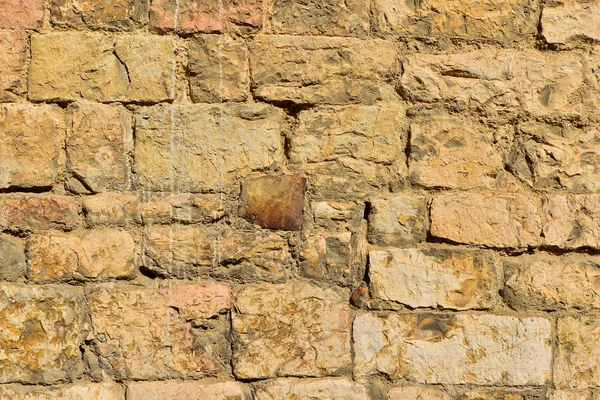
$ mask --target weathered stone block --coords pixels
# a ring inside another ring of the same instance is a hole
[[[284,158],[281,132],[284,121],[284,112],[274,107],[262,104],[238,104],[212,105],[201,104],[185,106],[157,106],[140,110],[136,120],[135,166],[139,186],[145,190],[177,192],[196,192],[220,190],[225,186],[258,170],[266,170],[279,166]]]
[[[256,394],[256,400],[271,400],[284,399],[313,400],[365,400],[369,399],[365,387],[346,378],[323,378],[321,379],[278,379],[262,385],[258,387]]]
[[[52,0],[50,10],[51,22],[56,25],[64,25],[72,27],[79,27],[104,28],[112,30],[131,30],[142,26],[148,22],[148,0],[120,0],[108,2],[93,0],[84,1],[82,2],[74,0]]]
[[[0,31],[0,102],[13,101],[17,99],[17,95],[23,91],[23,83],[22,75],[25,70],[27,39],[26,33],[22,31],[11,30],[9,31]],[[3,4],[0,3],[0,10]]]
[[[190,94],[193,101],[199,103],[203,102],[216,103],[223,101],[244,101],[248,98],[249,88],[249,71],[247,46],[243,40],[227,35],[216,36],[212,35],[204,35],[196,38],[192,43],[189,51],[188,66],[190,85]]]
[[[370,208],[367,216],[368,220],[368,238],[371,243],[384,246],[388,245],[403,246],[410,245],[419,242],[425,241],[427,234],[427,207],[425,198],[419,195],[399,194],[395,194],[384,197],[370,200]]]
[[[102,102],[124,101],[147,102],[156,102],[174,99],[174,89],[173,44],[171,38],[162,36],[152,36],[130,35],[114,37],[91,33],[58,32],[41,35],[34,34],[31,39],[31,61],[28,96],[32,100],[43,100],[66,101],[84,99]]]
[[[536,36],[539,13],[539,3],[535,0],[502,0],[491,3],[459,0],[448,0],[441,3],[434,0],[408,1],[398,0],[376,0],[374,5],[375,25],[379,32],[404,36],[413,36],[430,38],[447,36],[452,38],[475,39],[487,39],[505,43],[531,40]]]
[[[129,159],[133,150],[133,133],[131,117],[125,108],[89,103],[77,103],[69,107],[66,149],[68,166],[72,176],[68,183],[70,187],[79,192],[100,192],[114,190],[127,190],[130,185],[130,164]]]
[[[370,104],[385,97],[390,87],[388,82],[400,72],[400,64],[397,59],[396,48],[393,43],[380,40],[363,40],[348,38],[287,36],[271,35],[256,37],[249,47],[250,51],[251,72],[255,97],[270,102],[281,102],[299,104],[343,104],[360,102]]]
[[[516,248],[537,246],[541,244],[541,235],[542,223],[538,210],[540,206],[537,201],[524,195],[516,193],[495,194],[465,193],[442,195],[434,198],[430,207],[431,223],[430,231],[433,236],[450,240],[454,242],[504,248]]]
[[[226,215],[226,213],[219,194],[194,194],[186,193],[180,194],[158,193],[145,193],[142,197],[140,207],[140,212],[144,223],[168,223],[174,221],[186,223],[205,223],[214,222]]]
[[[546,398],[542,393],[536,392],[531,393],[525,392],[524,393],[505,391],[496,391],[476,390],[474,391],[470,391],[465,393],[458,398],[458,400],[517,400],[542,399]]]
[[[42,230],[55,229],[70,230],[74,228],[77,224],[79,216],[79,204],[72,198],[63,196],[51,195],[20,195],[16,194],[12,195],[0,195],[0,229],[16,232],[28,232]]]
[[[125,400],[125,389],[120,384],[113,382],[103,382],[101,383],[81,383],[65,386],[53,386],[52,388],[41,386],[4,385],[0,386],[0,399],[7,400]]]
[[[456,309],[460,310],[490,308],[497,302],[499,284],[496,274],[497,260],[492,252],[474,251],[439,248],[421,249],[397,249],[382,251],[370,251],[369,256],[369,276],[371,284],[372,297],[384,301],[396,302],[413,308],[423,307]]]
[[[597,1],[560,0],[549,2],[544,5],[541,21],[541,34],[548,43],[552,43],[565,44],[572,40],[582,39],[596,41],[600,41],[600,28],[598,28],[600,20],[600,9]]]
[[[27,241],[28,273],[29,279],[36,282],[46,282],[55,280],[123,278],[131,277],[137,268],[139,259],[139,248],[131,234],[126,231],[114,228],[91,231],[81,237],[74,234],[52,233],[34,235]]]
[[[124,226],[130,223],[141,223],[141,218],[138,197],[130,193],[103,193],[97,195],[84,197],[82,203],[87,225],[91,226],[102,225],[111,225]]]
[[[459,384],[469,383],[483,385],[501,384],[510,386],[531,385],[543,385],[550,379],[552,352],[550,343],[552,335],[550,321],[543,318],[520,318],[509,316],[459,314],[447,317],[439,316],[398,315],[394,314],[383,317],[363,313],[354,320],[355,374],[359,376],[371,375],[378,372],[386,374],[394,379],[405,378],[417,382],[431,384]],[[518,333],[519,339],[514,341]]]
[[[572,391],[564,390],[553,390],[548,396],[548,400],[596,400],[600,399],[600,392],[594,392],[587,390]]]
[[[0,383],[13,382],[40,383],[48,384],[73,379],[81,370],[81,355],[79,347],[83,340],[87,329],[86,317],[82,306],[83,294],[80,289],[69,287],[35,287],[16,284],[0,284],[0,296],[4,299],[0,304],[0,375]]]
[[[585,74],[583,56],[576,52],[544,53],[533,50],[518,51],[510,50],[484,49],[466,53],[445,55],[417,54],[407,57],[403,62],[404,72],[399,83],[399,91],[410,100],[430,103],[445,102],[461,107],[469,106],[480,107],[502,111],[526,112],[536,115],[545,115],[553,113],[570,114],[582,114],[588,105],[579,93],[585,88],[584,79]]]
[[[8,188],[19,187],[24,188],[47,187],[52,186],[58,177],[59,165],[61,161],[60,153],[65,135],[64,113],[59,107],[50,105],[34,105],[17,103],[19,104],[0,104],[0,188]]]
[[[233,315],[234,354],[233,359],[234,372],[237,378],[251,379],[292,376],[314,376],[335,375],[347,371],[351,366],[350,348],[349,307],[346,300],[331,289],[323,289],[311,284],[295,281],[283,285],[263,284],[250,284],[237,287],[235,291],[236,309]]]
[[[300,113],[298,126],[290,139],[290,167],[297,172],[308,174],[311,186],[317,189],[317,196],[338,199],[346,197],[353,198],[364,197],[373,192],[373,188],[386,188],[392,185],[399,185],[406,176],[406,159],[404,151],[406,145],[407,135],[404,110],[400,106],[374,106],[317,107]]]
[[[25,245],[18,239],[8,235],[0,234],[0,280],[5,281],[18,281],[24,278],[26,268],[25,253]]]
[[[263,14],[263,0],[241,0],[220,2],[212,0],[157,0],[152,2],[150,9],[150,23],[153,28],[163,31],[173,30],[187,33],[200,32],[209,33],[222,32],[229,32],[241,34],[254,32],[262,27]]]
[[[368,35],[370,31],[370,3],[362,0],[327,0],[323,1],[315,0],[296,1],[284,0],[274,0],[268,18],[269,23],[267,28],[271,33],[286,34],[341,36],[354,36],[363,37]]]
[[[415,386],[405,386],[403,387],[396,387],[389,390],[387,394],[387,400],[451,400],[452,398],[442,390],[434,388],[421,387]]]
[[[217,316],[230,307],[228,286],[216,283],[180,284],[176,283],[163,288],[148,288],[128,286],[103,285],[91,289],[86,297],[92,320],[92,332],[88,337],[104,371],[115,378],[141,380],[192,377],[196,378],[225,371],[230,358],[230,346],[226,339],[229,331],[227,318]]]
[[[588,195],[549,195],[545,198],[543,208],[545,216],[545,223],[543,229],[545,244],[551,246],[568,249],[572,249],[584,247],[600,248],[600,196],[596,194]]]
[[[467,118],[456,116],[440,115],[415,121],[410,127],[411,135],[409,165],[410,180],[414,184],[428,188],[440,187],[458,189],[483,188],[493,188],[506,186],[507,177],[504,168],[513,143],[514,129],[512,125],[507,125],[491,128],[472,118]]]
[[[365,213],[365,204],[362,202],[351,202],[331,200],[329,201],[312,201],[311,206],[314,227],[323,229],[332,232],[337,232],[347,230],[353,232],[357,231],[362,225]]]
[[[220,399],[243,400],[251,400],[249,390],[242,383],[231,381],[227,381],[211,383],[199,381],[195,382],[174,381],[155,382],[133,382],[127,385],[127,400],[161,400],[165,399],[174,400],[209,400]]]
[[[554,364],[554,382],[557,389],[581,389],[592,388],[600,386],[600,348],[596,345],[598,336],[600,332],[600,321],[594,316],[584,316],[576,317],[570,316],[559,319],[557,327],[558,342]]]
[[[40,26],[43,18],[45,1],[41,0],[0,0],[0,28],[17,29],[34,29]]]
[[[285,230],[300,230],[302,226],[305,193],[306,187],[306,178],[300,176],[286,175],[279,176],[265,176],[249,180],[243,183],[240,199],[240,215],[258,225],[265,228]]]

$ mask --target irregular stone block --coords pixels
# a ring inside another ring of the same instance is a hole
[[[504,111],[524,112],[536,115],[545,115],[553,113],[570,114],[582,114],[588,104],[580,94],[584,89],[584,63],[583,56],[577,52],[544,53],[533,50],[518,51],[510,50],[484,49],[466,53],[445,55],[419,54],[408,56],[403,62],[404,72],[399,83],[399,91],[410,100],[430,103],[445,102],[459,107],[472,106]]]
[[[86,218],[86,222],[89,226],[104,225],[111,225],[124,226],[130,223],[141,223],[141,218],[138,197],[130,193],[103,193],[92,196],[87,196],[83,198],[83,210]]]
[[[258,387],[256,394],[256,400],[296,399],[301,400],[365,400],[369,399],[365,387],[346,378],[325,378],[321,379],[278,379],[262,385]]]
[[[269,23],[267,28],[271,33],[286,34],[340,36],[356,36],[361,37],[368,36],[370,31],[370,3],[362,0],[327,0],[323,1],[311,0],[301,2],[288,0],[275,0],[271,6],[268,18]]]
[[[491,3],[466,1],[462,0],[448,0],[441,3],[434,0],[409,1],[397,0],[376,0],[374,5],[375,25],[379,32],[404,36],[415,36],[428,38],[445,36],[470,40],[477,39],[486,39],[505,43],[518,42],[534,38],[537,33],[537,26],[539,14],[539,3],[534,0],[502,0]]]
[[[424,196],[403,194],[395,194],[384,197],[370,200],[370,208],[367,216],[368,220],[368,238],[371,243],[383,246],[391,245],[400,246],[410,245],[419,242],[425,241],[427,234],[427,206]]]
[[[572,249],[584,247],[600,248],[600,196],[596,194],[588,195],[549,195],[545,198],[543,208],[545,216],[545,223],[543,229],[545,244],[551,246],[568,249]]]
[[[234,340],[233,368],[236,377],[246,379],[293,376],[320,376],[341,374],[349,369],[351,364],[350,349],[349,307],[346,300],[330,289],[324,289],[307,283],[295,281],[283,285],[263,284],[251,284],[239,286],[235,289],[236,306],[232,321]]]
[[[150,9],[150,25],[156,29],[163,31],[173,30],[186,33],[202,32],[206,33],[229,32],[240,34],[250,33],[259,30],[262,26],[263,1],[259,0],[238,0],[231,2],[227,1],[219,2],[212,0],[157,0],[152,2]]]
[[[254,95],[259,99],[269,102],[281,102],[299,104],[330,104],[365,103],[370,104],[383,98],[390,87],[389,83],[400,71],[400,64],[397,59],[396,48],[393,43],[380,40],[363,40],[348,38],[288,36],[284,35],[256,36],[250,47],[251,72]]]
[[[374,188],[387,188],[391,185],[398,185],[406,176],[406,159],[404,151],[406,144],[405,113],[402,107],[385,106],[374,106],[319,107],[300,112],[298,125],[294,133],[290,138],[290,167],[299,173],[308,174],[312,187],[316,188],[319,197],[330,198],[362,198],[373,192]]]
[[[193,41],[190,48],[188,58],[188,72],[190,76],[190,94],[193,101],[199,103],[205,102],[216,103],[223,101],[244,101],[248,98],[249,88],[249,71],[247,46],[243,40],[227,35],[216,36],[212,35],[202,35]]]
[[[49,233],[34,235],[27,241],[28,271],[28,278],[35,282],[46,282],[55,280],[123,278],[131,277],[137,268],[139,260],[139,249],[132,236],[128,231],[112,228],[92,231],[81,237],[73,234]]]
[[[108,2],[100,1],[87,1],[81,2],[74,0],[52,0],[50,7],[50,12],[51,22],[56,25],[65,25],[71,27],[79,27],[102,28],[113,30],[132,30],[140,27],[144,25],[148,22],[148,0],[121,0]]]
[[[330,201],[312,201],[311,206],[314,226],[332,232],[336,232],[346,230],[353,232],[360,228],[364,218],[365,212],[365,204],[361,202],[349,202],[332,200]]]
[[[554,382],[557,389],[581,389],[592,388],[600,386],[600,352],[596,342],[600,331],[600,321],[594,316],[569,316],[558,319],[557,331],[558,341],[554,364]]]
[[[541,244],[541,231],[542,227],[541,218],[538,212],[538,201],[518,193],[509,193],[501,194],[460,193],[437,196],[433,199],[430,210],[431,220],[430,232],[433,236],[450,240],[454,242],[504,248],[513,248],[537,246]]]
[[[50,105],[34,105],[18,103],[16,104],[0,104],[0,188],[9,188],[18,187],[25,188],[48,187],[53,185],[57,179],[59,166],[61,162],[60,153],[65,134],[64,112],[59,107]]]
[[[389,390],[387,394],[387,400],[451,400],[452,398],[445,392],[439,389],[414,386],[406,386],[402,387],[396,387]]]
[[[243,183],[240,199],[240,215],[254,223],[264,228],[286,230],[300,230],[302,226],[305,193],[306,187],[306,178],[299,176],[283,175],[281,176],[265,176],[249,180]]]
[[[173,44],[171,38],[162,36],[153,36],[131,35],[114,37],[90,33],[66,32],[56,32],[42,35],[34,34],[31,39],[31,60],[28,95],[31,100],[46,101],[69,101],[83,99],[101,102],[111,102],[115,101],[156,102],[174,99],[174,85]]]
[[[0,386],[0,399],[15,400],[125,400],[125,390],[120,384],[113,382],[102,382],[100,383],[81,383],[65,386],[54,386],[51,388],[39,386],[4,385]]]
[[[271,106],[260,104],[236,104],[214,105],[201,104],[182,106],[157,106],[140,110],[136,119],[135,167],[139,184],[144,190],[178,192],[195,192],[221,190],[225,186],[258,170],[267,170],[283,163],[284,158],[281,132],[285,117],[283,111]]]
[[[231,381],[227,381],[212,383],[208,383],[189,381],[167,381],[159,382],[133,382],[127,385],[127,400],[161,400],[165,399],[174,400],[212,400],[217,399],[248,400],[252,399],[248,390],[242,383]]]
[[[0,304],[0,366],[0,383],[13,382],[40,383],[49,384],[72,379],[77,376],[82,367],[79,347],[83,340],[87,329],[85,313],[82,306],[83,294],[80,289],[71,287],[40,287],[15,284],[0,284],[0,295],[3,300]]]
[[[9,194],[0,196],[0,229],[19,233],[52,229],[72,230],[77,224],[79,216],[79,205],[73,198],[69,197],[53,195],[28,195]]]
[[[69,125],[67,131],[66,151],[69,170],[73,176],[70,180],[69,186],[79,192],[100,192],[114,190],[127,190],[130,186],[130,157],[133,150],[133,133],[131,117],[125,108],[121,106],[116,107],[90,103],[75,103],[69,107]]]
[[[26,267],[25,252],[25,245],[18,239],[8,235],[0,234],[0,280],[5,281],[17,281],[22,280],[25,274]]]
[[[474,308],[479,309],[490,308],[496,304],[499,285],[496,273],[496,258],[492,252],[446,249],[440,248],[421,249],[397,249],[382,251],[370,251],[369,256],[369,276],[371,284],[372,297],[385,301],[397,302],[414,308],[419,307],[445,308],[462,310]]]
[[[25,69],[27,42],[27,34],[22,31],[13,30],[9,31],[0,31],[0,102],[13,101],[17,99],[17,95],[24,91],[22,75]],[[2,10],[2,3],[0,3],[0,10]]]
[[[142,197],[142,202],[140,205],[140,212],[145,223],[168,223],[174,221],[186,223],[207,223],[214,222],[224,217],[226,214],[219,194],[192,194],[188,193],[180,194],[174,194],[162,193],[152,194],[144,193]]]
[[[584,2],[573,0],[561,0],[547,3],[544,6],[541,19],[541,33],[545,40],[549,43],[565,44],[572,40],[582,39],[596,41],[600,41],[600,28],[598,28],[600,21],[600,8],[595,0]]]
[[[393,314],[380,317],[370,314],[357,316],[354,323],[355,375],[360,376],[383,373],[395,379],[405,378],[411,381],[429,384],[465,384],[492,385],[499,384],[511,386],[532,385],[544,385],[550,379],[552,354],[551,343],[552,332],[550,322],[543,318],[520,318],[509,316],[457,314],[452,316],[400,315]],[[519,339],[514,341],[518,333]]]
[[[34,29],[39,27],[42,22],[44,11],[45,2],[42,0],[0,0],[0,28],[17,29]]]
[[[513,143],[514,128],[511,124],[492,128],[479,122],[475,119],[456,116],[440,115],[415,121],[410,127],[411,135],[409,165],[410,180],[414,184],[428,188],[440,187],[458,189],[485,188],[493,188],[506,186],[507,177],[504,168]]]
[[[229,363],[230,347],[227,337],[229,333],[228,319],[217,316],[230,307],[229,290],[226,285],[217,283],[175,284],[161,288],[148,288],[129,286],[104,285],[93,288],[87,294],[87,303],[91,313],[92,333],[88,337],[104,371],[114,378],[140,380],[176,378],[194,378],[221,373],[226,370]]]

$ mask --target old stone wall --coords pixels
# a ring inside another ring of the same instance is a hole
[[[598,0],[75,0],[0,0],[0,400],[301,400],[451,400],[600,399],[600,4]]]

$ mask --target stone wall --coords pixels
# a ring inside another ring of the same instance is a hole
[[[0,400],[263,400],[286,399],[385,400],[600,399],[600,219],[600,0],[0,0]]]

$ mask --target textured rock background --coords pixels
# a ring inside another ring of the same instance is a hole
[[[0,0],[0,400],[600,400],[600,55],[600,0]]]

